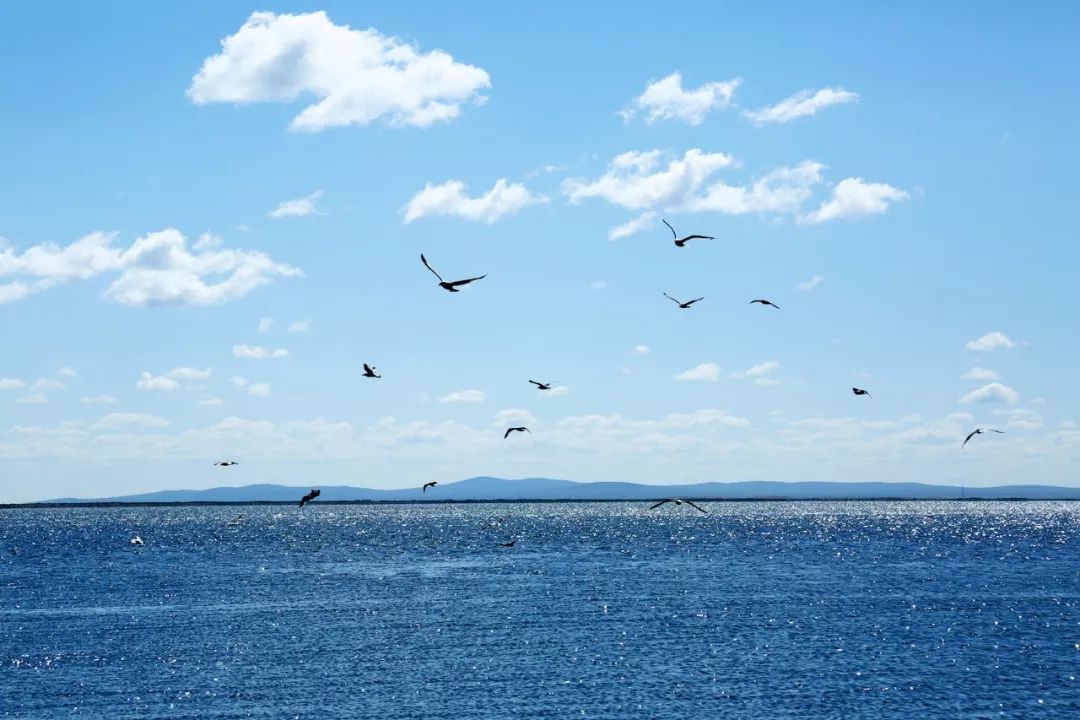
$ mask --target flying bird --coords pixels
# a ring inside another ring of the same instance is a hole
[[[423,263],[439,280],[439,286],[450,292],[459,292],[458,287],[463,286],[486,277],[486,274],[481,276],[460,280],[450,282],[446,282],[430,265],[423,254],[421,254],[421,259]]]
[[[302,508],[308,503],[312,501],[320,495],[321,491],[317,489],[312,489],[309,493],[305,494],[301,499],[299,505]]]
[[[426,491],[429,487],[433,487],[437,485],[437,481],[431,481],[427,483],[425,483],[422,487],[422,492],[426,492]]]
[[[670,498],[661,501],[647,508],[651,510],[655,509],[667,503],[673,503],[680,506],[684,504],[688,505],[702,512],[707,514],[707,511],[690,501],[677,498]]]
[[[525,426],[521,426],[519,427],[510,427],[505,431],[504,438],[505,439],[513,432],[529,432],[531,435],[531,431]]]
[[[976,435],[983,434],[986,432],[992,432],[1002,434],[1004,434],[1004,431],[993,429],[987,429],[977,428],[967,436],[962,444],[962,448]]]
[[[705,299],[702,297],[685,302],[682,302],[672,297],[665,292],[664,291],[663,295],[677,304],[680,309],[688,309],[695,303]]]
[[[381,375],[375,373],[376,368],[367,364],[368,363],[363,363],[364,372],[363,375],[364,377],[375,378],[381,378]]]
[[[777,309],[780,309],[780,307],[772,302],[766,299],[756,299],[751,301],[750,300],[750,304],[758,303],[764,306],[771,306]]]
[[[236,461],[218,461],[214,463],[215,466],[224,467],[232,466],[240,464]]]
[[[872,396],[867,390],[853,387],[852,390],[854,395],[858,396],[862,396],[864,395],[870,397],[872,400]]]
[[[139,535],[135,535],[129,541],[131,545],[136,546],[143,546],[144,542]]]
[[[662,219],[663,223],[673,232],[674,242],[677,247],[684,247],[686,242],[693,239],[716,239],[711,236],[708,236],[696,234],[686,236],[680,239],[672,226],[664,219]]]
[[[551,389],[551,383],[544,383],[535,381],[530,379],[529,382],[537,386],[537,389],[542,391]]]

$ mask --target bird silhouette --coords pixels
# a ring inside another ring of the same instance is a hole
[[[437,485],[437,481],[432,481],[425,483],[422,487],[422,492],[426,492],[426,491],[429,487],[433,487]]]
[[[711,236],[708,236],[696,234],[686,236],[680,239],[672,226],[664,219],[662,219],[663,223],[670,229],[673,234],[674,240],[674,244],[678,247],[684,247],[687,241],[694,239],[716,239]]]
[[[976,435],[980,435],[986,432],[992,432],[1002,434],[1004,434],[1004,431],[993,429],[987,429],[977,428],[969,434],[965,439],[962,444],[962,448]]]
[[[685,302],[682,302],[672,297],[665,292],[664,291],[663,295],[677,304],[679,308],[684,309],[688,309],[695,303],[705,299],[702,297]]]
[[[771,306],[777,309],[780,309],[780,307],[772,302],[766,299],[756,299],[749,302],[749,304],[753,304],[758,303],[764,306]]]
[[[367,364],[368,363],[363,363],[364,372],[362,377],[375,378],[380,378],[383,377],[375,372],[376,368]]]
[[[215,466],[224,467],[232,466],[240,464],[236,461],[218,461],[214,463]]]
[[[872,396],[867,390],[853,387],[852,390],[854,395],[859,396],[865,395],[872,399]]]
[[[430,265],[423,254],[421,254],[421,259],[426,268],[435,275],[439,280],[439,286],[450,292],[459,292],[458,288],[483,278],[487,275],[449,282],[445,281]]]
[[[305,494],[301,499],[298,505],[302,508],[308,503],[312,501],[320,495],[321,491],[317,489],[312,489],[309,493]]]
[[[510,427],[505,431],[504,438],[505,439],[513,432],[529,432],[531,435],[531,431],[525,426],[521,426],[519,427]]]
[[[504,543],[500,543],[499,546],[502,547],[507,548],[514,547],[514,546],[516,542],[516,538],[515,538],[508,541],[510,542]]]
[[[537,389],[542,391],[551,389],[551,383],[544,383],[529,379],[529,382],[537,386]]]
[[[688,505],[702,512],[707,514],[707,511],[690,501],[677,498],[670,498],[661,501],[647,508],[651,510],[655,509],[665,504],[672,503],[680,506],[684,504]]]

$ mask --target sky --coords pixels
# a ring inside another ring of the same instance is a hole
[[[670,483],[753,480],[915,481],[970,486],[1035,482],[1080,487],[1080,337],[1074,315],[1080,254],[1075,217],[1080,7],[1064,3],[1022,8],[1006,3],[805,4],[625,3],[619,13],[582,3],[214,3],[194,13],[181,4],[43,2],[0,5],[0,60],[7,69],[0,94],[0,503],[269,482],[393,488],[481,475]],[[421,252],[446,279],[487,276],[452,295],[419,262]],[[676,248],[664,219],[680,233],[715,236]],[[976,426],[1005,430],[960,446]],[[663,295],[703,301],[681,310]],[[363,362],[376,366],[381,379],[362,378]],[[502,439],[511,424],[532,430]]]

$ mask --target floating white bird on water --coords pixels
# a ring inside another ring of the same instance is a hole
[[[138,546],[143,546],[144,542],[140,536],[136,535],[129,540],[131,545]]]
[[[707,513],[707,511],[694,503],[690,501],[677,498],[670,498],[661,501],[647,508],[651,510],[655,509],[665,504],[670,503],[677,505],[681,505],[685,504],[694,508],[703,513]]]

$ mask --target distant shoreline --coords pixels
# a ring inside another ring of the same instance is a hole
[[[833,502],[1005,502],[1080,502],[1077,498],[1053,497],[1034,498],[1018,496],[1014,497],[986,498],[971,496],[960,498],[883,496],[879,497],[822,497],[818,498],[776,497],[719,498],[686,496],[688,500],[705,503],[789,502],[800,503]],[[0,503],[0,509],[115,508],[271,506],[292,507],[298,506],[295,501],[257,500],[238,500],[234,501],[151,501],[133,502],[111,501],[6,503]],[[656,502],[665,498],[659,497],[650,499],[632,498],[621,499],[611,498],[530,499],[526,498],[515,499],[371,500],[335,500],[314,502],[311,506],[370,505],[438,505],[461,504],[544,504],[567,503],[643,503]]]

